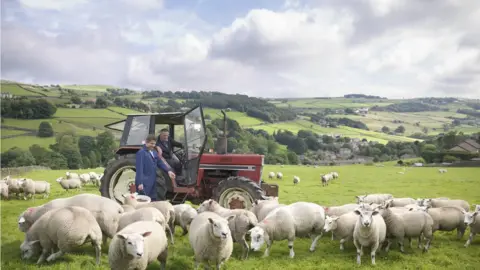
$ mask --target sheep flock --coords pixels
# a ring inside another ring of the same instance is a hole
[[[212,199],[206,200],[196,208],[189,204],[172,205],[169,201],[152,202],[140,200],[137,193],[125,194],[123,204],[98,195],[87,193],[74,194],[70,197],[52,200],[36,207],[29,207],[18,215],[18,228],[25,236],[19,247],[19,255],[22,260],[35,259],[38,264],[55,261],[79,246],[89,243],[95,256],[92,260],[97,265],[101,264],[101,250],[110,238],[107,256],[110,269],[145,269],[156,260],[160,262],[160,269],[165,269],[169,257],[168,246],[175,245],[173,233],[177,225],[184,233],[178,237],[186,237],[194,254],[192,263],[196,270],[201,264],[219,269],[226,265],[235,248],[239,248],[239,259],[248,261],[250,252],[258,252],[265,246],[263,257],[269,257],[272,245],[284,245],[276,242],[285,240],[289,259],[295,259],[295,241],[298,237],[312,240],[309,250],[312,254],[325,239],[321,237],[329,233],[331,240],[339,241],[339,253],[345,252],[345,245],[353,245],[357,252],[350,255],[361,265],[364,250],[368,250],[372,266],[376,263],[376,255],[383,250],[387,257],[390,250],[396,248],[407,255],[403,240],[407,240],[412,250],[412,239],[417,242],[417,246],[424,254],[436,245],[435,233],[439,231],[457,232],[456,241],[460,241],[468,231],[468,238],[464,244],[465,248],[480,248],[472,242],[476,234],[480,232],[480,205],[472,205],[463,199],[442,197],[434,198],[398,198],[390,194],[359,194],[353,197],[351,203],[342,205],[324,205],[302,200],[287,204],[281,204],[278,197],[267,197],[263,200],[254,200],[251,209],[227,209]],[[50,192],[50,183],[23,178],[15,179],[8,176],[2,180],[2,197],[14,194],[25,199],[30,195],[43,194],[47,198]],[[69,189],[81,189],[86,183],[97,187],[102,176],[95,173],[79,174],[69,172],[56,180],[67,193]],[[319,184],[325,187],[340,176],[336,171],[319,175]],[[282,179],[284,174],[269,172],[268,177]],[[300,185],[300,177],[293,176],[293,185]]]

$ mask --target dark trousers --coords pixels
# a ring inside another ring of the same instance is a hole
[[[182,172],[182,165],[178,158],[174,155],[172,155],[172,157],[168,159],[166,159],[167,163],[171,166],[174,171],[176,175],[180,175]]]

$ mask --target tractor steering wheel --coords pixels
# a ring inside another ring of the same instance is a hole
[[[178,159],[179,159],[182,164],[184,164],[186,160],[185,153],[184,149],[180,148],[174,151],[173,152]]]

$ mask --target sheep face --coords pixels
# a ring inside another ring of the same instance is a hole
[[[333,216],[334,217],[326,216],[324,228],[324,231],[327,232],[335,230],[337,227],[337,221],[339,217]]]
[[[41,248],[39,240],[36,240],[32,241],[25,241],[20,245],[21,257],[22,260],[27,260],[37,255],[41,252]]]
[[[480,212],[480,204],[478,205],[476,205],[475,208],[475,212]]]
[[[211,218],[208,219],[211,225],[212,231],[213,236],[222,239],[226,239],[230,233],[230,229],[228,225],[228,220],[229,221],[235,217],[234,215],[227,217],[227,222],[226,220],[222,219],[215,219],[215,220]]]
[[[149,236],[152,232],[151,231],[147,231],[142,233],[118,234],[119,238],[123,239],[125,248],[127,253],[135,258],[141,258],[144,254],[144,238]]]
[[[432,207],[432,199],[424,199],[421,206],[425,206]]]
[[[416,200],[416,204],[419,206],[423,206],[424,202],[424,199],[419,198]]]
[[[464,212],[464,224],[467,226],[474,224],[475,224],[476,219],[475,219],[477,215],[480,212]]]
[[[248,231],[248,234],[250,234],[251,242],[251,250],[254,251],[259,251],[265,242],[265,232],[263,228],[256,226]]]
[[[360,196],[356,196],[357,201],[357,205],[358,204],[362,203],[367,195],[358,195]]]
[[[372,210],[368,209],[359,208],[353,212],[358,215],[359,215],[361,225],[364,227],[370,227],[373,221],[373,216],[379,214],[379,211],[376,209]]]

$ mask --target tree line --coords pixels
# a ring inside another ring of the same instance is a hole
[[[427,104],[420,102],[403,102],[401,103],[392,104],[385,106],[380,106],[376,105],[370,108],[371,111],[380,111],[401,112],[413,112],[434,111],[448,111],[448,108],[443,108],[436,106]]]
[[[57,107],[53,104],[45,99],[27,99],[26,97],[22,97],[17,99],[1,99],[1,116],[4,117],[23,119],[45,119],[50,118],[57,112]]]

